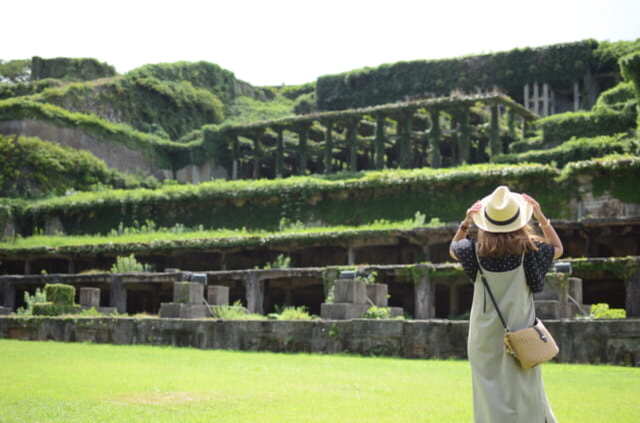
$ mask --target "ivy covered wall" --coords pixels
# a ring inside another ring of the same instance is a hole
[[[640,49],[640,41],[600,42],[591,39],[577,42],[551,45],[538,48],[519,48],[509,51],[450,59],[405,61],[320,77],[317,81],[316,95],[318,108],[322,110],[338,110],[356,107],[362,107],[401,100],[407,97],[430,95],[435,96],[447,95],[453,90],[472,92],[491,89],[496,86],[518,102],[523,103],[523,88],[526,83],[547,82],[553,87],[565,87],[574,81],[580,81],[587,75],[618,75],[617,60],[623,55]],[[616,82],[608,77],[606,84]]]
[[[92,58],[66,58],[62,57],[49,59],[45,59],[35,56],[31,62],[31,80],[39,80],[47,78],[54,78],[72,81],[83,81],[92,80],[105,77],[110,77],[116,75],[115,67]]]
[[[225,228],[278,229],[283,218],[290,222],[317,225],[365,225],[381,219],[397,221],[413,217],[417,211],[425,215],[427,222],[434,217],[446,222],[457,221],[474,201],[487,195],[498,185],[505,184],[518,192],[526,192],[538,199],[551,218],[575,218],[572,200],[579,197],[580,179],[592,175],[596,181],[616,181],[615,186],[598,186],[599,192],[613,190],[615,197],[626,203],[640,204],[640,194],[634,189],[640,176],[640,159],[621,157],[617,158],[571,163],[562,172],[551,166],[533,165],[477,165],[448,169],[430,169],[400,170],[347,174],[342,177],[299,177],[276,180],[238,181],[214,181],[193,186],[166,186],[156,190],[137,190],[84,193],[32,202],[16,211],[25,234],[37,227],[44,227],[49,218],[58,217],[67,233],[107,233],[120,225],[131,226],[151,219],[159,227],[173,227],[177,222],[188,227]]]

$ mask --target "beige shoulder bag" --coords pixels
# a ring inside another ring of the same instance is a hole
[[[534,325],[514,332],[510,331],[485,278],[480,265],[478,265],[482,281],[490,296],[492,302],[505,329],[504,342],[507,352],[513,356],[520,364],[523,369],[529,369],[539,364],[550,360],[559,353],[559,349],[554,339],[543,324],[538,318],[534,318]]]

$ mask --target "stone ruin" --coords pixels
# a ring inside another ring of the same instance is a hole
[[[99,288],[83,287],[79,288],[79,302],[80,306],[83,310],[87,310],[93,308],[97,311],[102,314],[113,314],[117,313],[117,307],[100,307],[100,301],[101,291]]]
[[[334,303],[321,303],[321,315],[322,319],[338,320],[359,318],[363,316],[369,308],[373,306],[389,308],[391,317],[402,316],[404,311],[402,307],[388,307],[388,287],[386,284],[366,284],[364,281],[356,279],[336,279],[334,287]]]
[[[159,314],[161,318],[179,318],[188,319],[214,317],[214,314],[211,308],[218,306],[225,306],[229,304],[229,288],[225,286],[213,285],[207,288],[207,302],[204,297],[204,289],[207,284],[207,274],[192,274],[190,277],[191,281],[187,281],[175,282],[173,286],[173,302],[169,303],[161,303]]]

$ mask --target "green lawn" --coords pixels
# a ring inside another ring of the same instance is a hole
[[[466,361],[443,361],[333,355],[290,354],[220,351],[141,346],[124,346],[0,340],[0,422],[181,422],[279,422],[445,422],[470,422],[472,413],[469,365]],[[543,371],[548,395],[559,422],[604,423],[640,422],[640,368],[601,366],[547,364]]]

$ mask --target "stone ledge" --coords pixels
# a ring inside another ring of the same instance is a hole
[[[0,338],[31,340],[45,340],[107,343],[128,345],[137,344],[188,346],[199,348],[258,351],[322,353],[348,353],[416,358],[450,358],[465,359],[468,328],[468,321],[426,320],[381,320],[371,319],[292,321],[261,320],[233,321],[217,319],[144,319],[107,317],[95,318],[52,318],[42,317],[20,318],[2,316],[0,320]],[[640,319],[623,319],[619,320],[546,320],[545,324],[559,344],[560,352],[555,361],[563,362],[631,365],[640,367]]]

